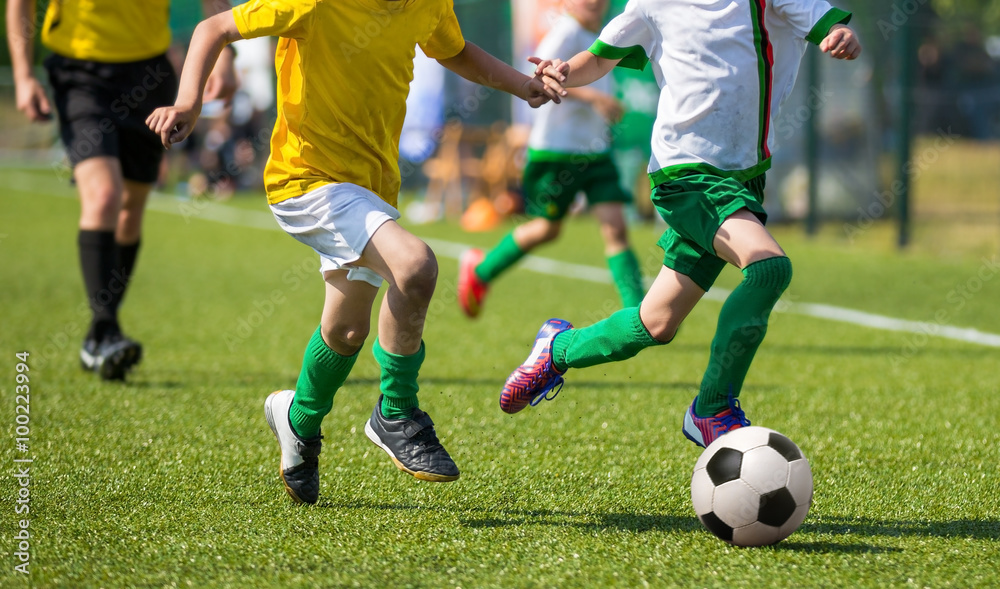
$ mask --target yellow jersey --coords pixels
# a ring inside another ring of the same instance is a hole
[[[416,44],[431,58],[444,59],[458,55],[466,45],[450,0],[253,0],[233,9],[235,23],[243,38],[271,35],[280,37],[276,53],[278,114],[271,140],[271,153],[264,172],[264,182],[270,204],[304,194],[326,183],[347,182],[367,188],[395,207],[400,184],[398,145],[413,68]]]
[[[119,63],[143,60],[165,53],[170,46],[169,10],[170,0],[51,0],[46,13],[42,33],[42,43],[56,53],[70,58],[111,63]]]

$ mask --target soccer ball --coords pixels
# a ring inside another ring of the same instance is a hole
[[[785,436],[773,430],[758,426],[746,426],[720,436],[705,449],[696,463],[691,483],[691,497],[695,511],[703,525],[720,539],[737,546],[759,546],[775,544],[788,536],[801,525],[810,507],[813,491],[812,475],[809,463],[795,443]]]

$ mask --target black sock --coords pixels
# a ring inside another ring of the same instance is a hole
[[[117,295],[112,291],[115,286],[120,292],[124,287],[118,283],[112,284],[114,270],[118,254],[113,231],[80,230],[78,236],[79,256],[86,292],[92,313],[92,321],[87,337],[100,339],[118,330],[117,317],[117,308],[111,305]]]
[[[112,283],[115,287],[121,284],[121,289],[116,288],[112,289],[113,300],[110,305],[114,308],[115,316],[123,300],[132,276],[136,262],[141,241],[131,244],[116,244],[116,263],[112,275]]]

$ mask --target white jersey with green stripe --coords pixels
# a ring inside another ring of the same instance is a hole
[[[791,92],[807,41],[818,44],[834,24],[848,22],[851,15],[822,0],[630,0],[623,13],[611,20],[589,50],[597,56],[621,60],[618,66],[642,69],[650,62],[661,90],[653,133],[649,173],[654,186],[695,170],[717,174],[744,181],[768,170],[773,140],[772,129],[779,107]]]
[[[548,103],[533,111],[532,124],[528,145],[536,157],[546,157],[558,159],[560,154],[595,154],[608,152],[610,148],[610,130],[607,121],[589,104],[579,100],[567,99],[561,104]],[[589,48],[597,38],[597,33],[588,31],[572,16],[562,15],[538,44],[535,55],[545,58],[557,57],[565,60]],[[610,76],[606,76],[587,87],[610,95],[613,91],[613,83]]]

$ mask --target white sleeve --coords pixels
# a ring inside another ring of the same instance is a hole
[[[799,38],[818,44],[828,33],[831,27],[836,24],[845,24],[850,21],[851,13],[831,6],[826,0],[771,0],[771,4],[774,14],[789,24]]]
[[[653,26],[642,9],[640,0],[629,0],[624,11],[605,26],[598,39],[590,48],[590,52],[600,57],[619,60],[619,66],[642,70],[644,68],[654,50],[656,38]]]

